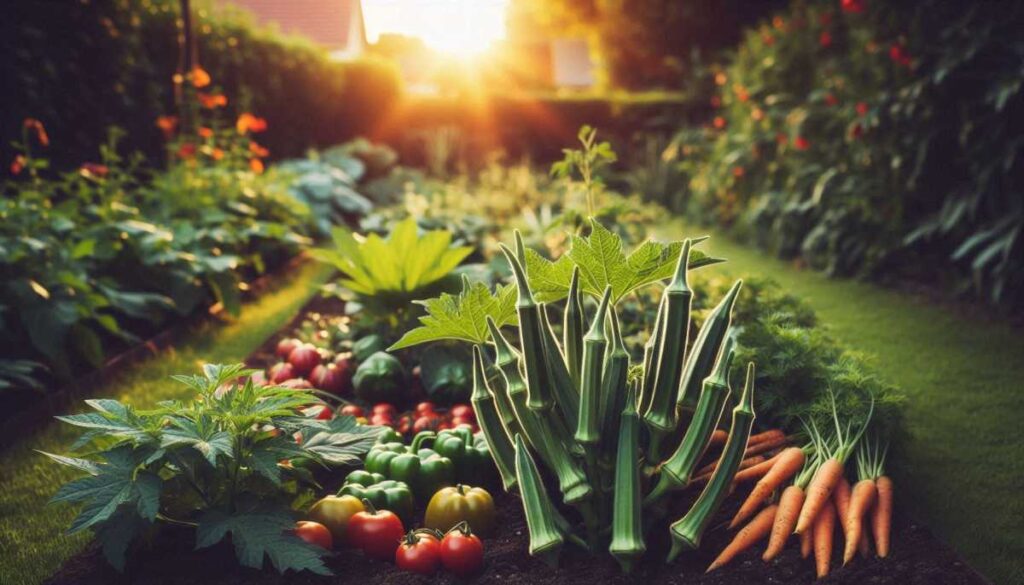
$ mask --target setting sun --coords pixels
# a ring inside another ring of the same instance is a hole
[[[364,10],[368,40],[374,43],[382,34],[395,33],[422,39],[429,47],[456,56],[476,56],[486,51],[497,41],[505,38],[505,12],[508,0],[364,0]]]

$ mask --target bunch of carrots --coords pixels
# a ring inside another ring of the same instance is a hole
[[[871,552],[865,523],[870,522],[877,555],[885,558],[889,552],[892,511],[893,483],[884,473],[886,450],[877,442],[863,438],[873,411],[873,404],[856,434],[852,430],[852,424],[840,425],[833,398],[834,435],[824,438],[813,421],[806,429],[811,442],[803,447],[785,446],[790,439],[777,429],[752,436],[748,444],[746,466],[736,476],[735,483],[758,481],[730,523],[730,530],[743,526],[707,570],[712,571],[730,562],[738,555],[767,537],[768,543],[762,557],[767,562],[778,556],[792,535],[799,536],[802,557],[807,558],[814,553],[818,578],[826,576],[830,570],[837,519],[844,539],[843,564],[850,562],[859,550],[863,557]],[[846,463],[855,453],[858,482],[851,486],[844,474]],[[766,460],[764,454],[779,451]]]

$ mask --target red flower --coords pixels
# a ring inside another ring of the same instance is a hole
[[[864,13],[865,8],[865,0],[841,0],[841,8],[844,12],[854,14]]]
[[[254,173],[258,174],[262,174],[265,168],[263,162],[257,158],[254,158],[249,161],[250,168]]]
[[[743,103],[747,102],[749,99],[749,93],[744,86],[737,84],[733,86],[733,90],[736,95],[738,100]]]
[[[861,101],[855,105],[855,109],[858,115],[863,116],[868,112],[868,103]]]
[[[87,163],[82,164],[80,167],[79,172],[83,177],[90,178],[103,178],[108,174],[109,168],[105,165],[94,163]]]
[[[192,70],[189,76],[194,87],[201,88],[208,86],[211,82],[211,76],[202,68],[196,65]]]
[[[738,167],[733,167],[732,172],[733,176],[736,178],[742,178],[745,174],[745,169],[740,166],[736,166]]]
[[[16,155],[10,165],[10,171],[12,175],[17,175],[21,173],[24,169],[27,163],[27,160],[25,156],[21,154]]]
[[[188,142],[181,144],[177,152],[177,157],[184,159],[190,159],[194,157],[197,149],[195,144]]]
[[[829,106],[833,106],[837,105],[839,100],[834,94],[829,93],[824,96],[824,100],[825,104]]]
[[[198,131],[198,135],[202,138],[207,139],[214,137],[214,132],[211,128],[205,127],[200,127]]]
[[[269,156],[269,150],[255,142],[249,142],[249,152],[254,156],[260,158],[264,158]]]
[[[236,128],[239,134],[245,134],[250,132],[255,133],[264,132],[267,128],[267,123],[265,119],[257,117],[249,113],[242,113],[239,117],[236,123]]]
[[[910,67],[912,63],[912,59],[907,51],[905,46],[901,43],[894,43],[890,46],[889,55],[891,60],[901,66]]]
[[[772,20],[773,27],[777,30],[783,30],[785,27],[785,20],[780,16],[775,16]]]
[[[177,127],[178,121],[176,116],[159,116],[156,120],[156,125],[164,134],[166,139],[170,139],[173,135]]]
[[[727,123],[724,118],[720,116],[716,116],[713,120],[713,126],[717,129],[722,129],[726,127]]]
[[[819,42],[820,46],[826,48],[831,46],[833,40],[831,34],[827,31],[823,31],[819,37]]]
[[[227,98],[222,94],[214,94],[198,93],[197,97],[202,107],[208,109],[213,109],[217,107],[222,107],[227,105]]]
[[[762,34],[762,41],[765,46],[770,46],[774,45],[775,39],[771,34]]]
[[[797,136],[794,141],[794,147],[798,150],[802,151],[806,150],[810,147],[810,143],[805,137],[801,136]]]
[[[25,128],[35,133],[37,139],[41,146],[45,147],[49,146],[50,141],[47,133],[41,121],[34,118],[26,118],[23,123]]]

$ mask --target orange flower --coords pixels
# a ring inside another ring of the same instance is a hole
[[[762,35],[762,41],[765,46],[774,46],[775,38],[770,34],[766,33]]]
[[[109,168],[105,165],[94,163],[87,163],[82,164],[78,172],[84,177],[89,178],[103,178],[108,174]]]
[[[785,28],[785,20],[780,16],[775,16],[772,21],[773,27],[778,30],[781,30]]]
[[[744,86],[738,84],[733,85],[733,90],[736,95],[738,100],[745,103],[749,100],[749,93]]]
[[[219,161],[223,159],[224,155],[224,151],[219,148],[212,148],[207,154],[215,161]]]
[[[752,110],[751,115],[752,119],[756,121],[760,121],[764,119],[764,112],[760,107],[756,107]]]
[[[198,66],[194,66],[189,76],[194,87],[201,88],[209,86],[211,82],[211,77],[204,69]]]
[[[725,84],[727,80],[727,75],[723,72],[719,72],[715,74],[715,84],[721,86]]]
[[[190,159],[194,157],[196,152],[196,148],[195,144],[188,142],[181,144],[177,152],[177,157],[184,159]]]
[[[21,173],[24,169],[27,163],[27,160],[25,156],[19,153],[12,161],[10,165],[10,171],[12,175],[17,175]]]
[[[713,120],[713,126],[717,129],[722,129],[726,127],[727,123],[724,118],[720,116],[716,116]]]
[[[798,150],[802,151],[806,150],[810,147],[810,143],[805,137],[799,136],[794,139],[794,147]]]
[[[214,132],[211,128],[207,127],[200,127],[198,131],[198,135],[202,138],[207,139],[214,137]]]
[[[227,106],[227,98],[222,94],[209,94],[199,92],[197,97],[202,107],[208,109],[213,109],[219,107]]]
[[[736,166],[738,167],[733,167],[732,172],[733,176],[736,178],[742,178],[745,174],[745,169],[740,166]]]
[[[159,116],[156,121],[156,125],[164,134],[166,139],[170,139],[173,135],[177,127],[178,121],[177,117],[173,116]]]
[[[264,158],[269,156],[269,150],[255,142],[249,142],[249,152],[254,156],[260,158]]]
[[[34,118],[26,118],[23,123],[24,127],[35,133],[37,139],[41,146],[45,147],[49,146],[50,141],[49,140],[48,135],[41,121]]]
[[[267,123],[265,119],[257,117],[247,112],[240,115],[236,123],[236,128],[239,134],[245,134],[250,132],[255,133],[264,132],[267,128]]]
[[[257,158],[252,158],[249,162],[250,169],[257,174],[262,174],[265,168],[263,162]]]

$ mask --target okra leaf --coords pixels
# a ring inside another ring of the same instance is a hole
[[[205,548],[220,542],[229,532],[239,562],[244,566],[260,569],[263,565],[265,557],[269,557],[276,569],[282,573],[288,570],[308,570],[319,575],[332,575],[321,559],[325,549],[304,542],[292,533],[295,519],[284,509],[268,509],[237,512],[232,514],[216,508],[208,511],[199,518],[196,535],[196,548]]]
[[[419,302],[426,310],[427,314],[420,318],[421,326],[411,330],[388,349],[391,351],[437,340],[459,340],[477,344],[485,343],[490,337],[485,318],[491,317],[499,327],[517,324],[516,304],[517,296],[515,287],[510,285],[499,285],[493,294],[485,283],[477,282],[471,284],[464,280],[462,290],[458,296],[444,293],[438,297]]]
[[[671,277],[682,248],[682,241],[664,243],[648,240],[626,255],[621,237],[593,219],[591,234],[585,237],[572,235],[570,250],[554,262],[529,249],[526,254],[526,270],[531,289],[539,302],[551,302],[563,299],[567,295],[574,265],[580,268],[582,290],[596,299],[600,298],[608,285],[612,287],[612,300],[614,304],[633,291]],[[699,250],[691,248],[688,264],[689,270],[725,261],[710,256]],[[707,238],[694,238],[692,242],[697,243]]]

